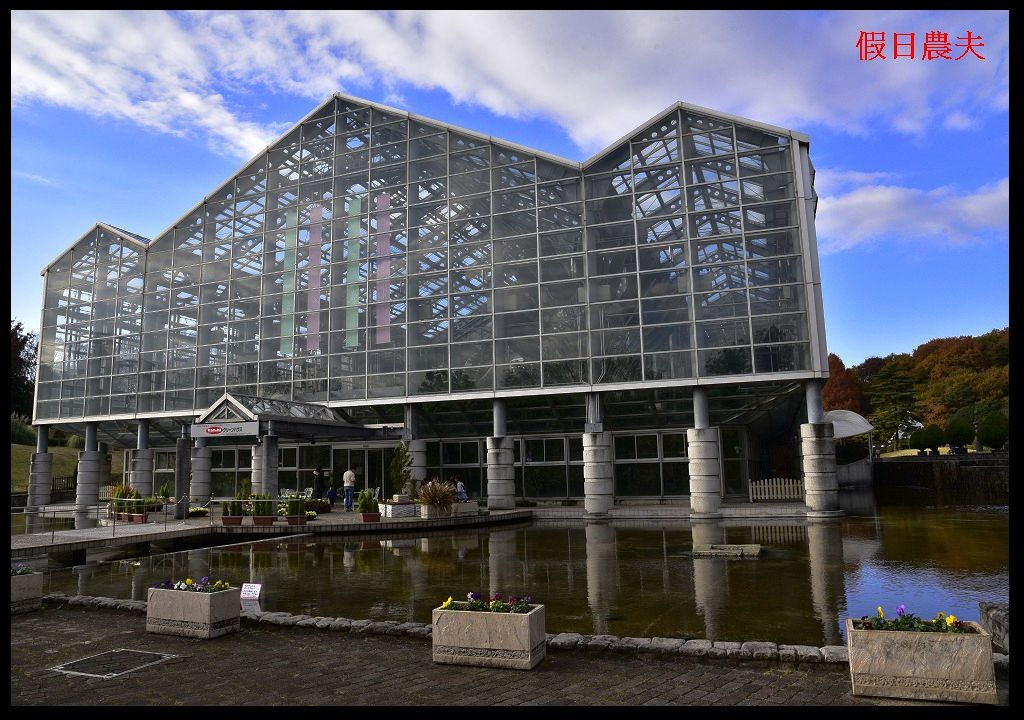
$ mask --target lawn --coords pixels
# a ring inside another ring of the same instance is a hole
[[[26,492],[28,483],[30,459],[35,450],[35,445],[15,444],[11,443],[11,492]],[[53,476],[64,476],[73,474],[77,471],[78,449],[51,445],[49,450],[53,455]],[[111,452],[112,460],[111,474],[115,478],[120,478],[122,471],[123,459],[121,450]]]
[[[904,449],[902,450],[892,451],[879,454],[881,458],[910,457],[916,457],[918,454],[918,450],[914,449]],[[949,446],[941,446],[938,448],[940,455],[949,455]],[[975,452],[972,446],[968,446],[967,450],[969,454]],[[984,452],[991,452],[991,448],[983,448]]]

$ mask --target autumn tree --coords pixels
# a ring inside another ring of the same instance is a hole
[[[26,417],[32,417],[36,362],[37,344],[37,334],[25,330],[21,322],[15,322],[12,318],[11,324],[10,405],[13,412]]]
[[[834,352],[828,355],[829,377],[822,390],[822,402],[825,410],[842,409],[862,413],[862,393],[860,382],[856,376],[846,368],[842,360]]]

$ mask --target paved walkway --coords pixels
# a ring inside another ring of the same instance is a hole
[[[11,617],[11,704],[148,705],[680,705],[868,705],[907,703],[851,696],[848,672],[840,670],[744,667],[705,664],[679,659],[586,652],[551,652],[535,670],[526,672],[432,664],[430,641],[415,638],[342,634],[297,628],[288,629],[244,623],[239,633],[209,641],[146,634],[143,614],[48,605],[41,611]],[[108,680],[60,674],[47,668],[107,651],[122,648],[175,654],[182,657]],[[1004,702],[1008,691],[1004,680],[1000,685]]]

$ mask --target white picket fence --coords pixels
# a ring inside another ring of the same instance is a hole
[[[777,477],[749,481],[749,494],[750,502],[763,501],[798,500],[804,500],[804,487],[802,479]]]
[[[800,545],[807,541],[806,527],[796,525],[790,526],[768,525],[770,526],[752,526],[752,542],[764,545]]]

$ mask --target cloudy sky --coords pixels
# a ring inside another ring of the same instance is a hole
[[[99,219],[153,238],[332,92],[341,91],[582,161],[678,99],[802,131],[810,135],[819,201],[817,223],[829,349],[851,364],[873,355],[907,351],[933,337],[979,333],[1008,324],[1008,16],[1006,12],[678,12],[674,13],[402,12],[13,12],[12,17],[12,315],[37,329],[42,267]],[[925,32],[946,31],[956,59],[968,30],[984,44],[960,60],[921,60]],[[860,61],[856,44],[861,31],[886,32],[886,60]],[[892,58],[892,33],[915,33],[915,59]]]

